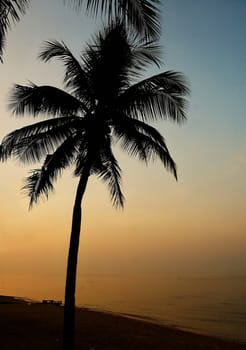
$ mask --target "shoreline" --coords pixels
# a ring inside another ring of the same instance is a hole
[[[121,314],[99,310],[77,307],[76,310],[76,341],[77,345],[76,349],[99,350],[164,350],[209,350],[244,350],[246,343],[238,341],[232,341],[185,330],[171,326],[166,326],[155,323],[151,320],[146,319],[132,318],[131,315]],[[0,308],[1,350],[27,350],[32,349],[39,350],[61,350],[62,330],[63,308],[57,305],[44,304],[41,302],[23,298],[7,296],[0,296]]]

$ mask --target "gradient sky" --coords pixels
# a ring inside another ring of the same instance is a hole
[[[173,69],[183,72],[189,80],[192,93],[189,100],[188,121],[181,127],[164,121],[155,125],[165,137],[171,153],[178,165],[178,182],[157,163],[146,166],[117,151],[117,155],[123,171],[123,187],[126,198],[125,211],[117,211],[112,207],[105,185],[96,178],[90,179],[84,203],[84,217],[81,238],[79,265],[79,274],[126,274],[130,273],[147,274],[161,273],[174,276],[201,275],[207,276],[246,275],[246,220],[245,216],[246,202],[246,122],[245,107],[246,85],[245,77],[246,65],[246,2],[242,0],[164,0],[162,7],[162,39],[164,65],[161,70]],[[28,213],[28,200],[20,191],[23,179],[33,166],[24,166],[11,162],[1,164],[0,201],[0,294],[17,294],[23,291],[21,286],[31,284],[33,289],[38,288],[38,280],[50,280],[48,287],[52,291],[52,281],[56,281],[63,288],[67,252],[73,202],[77,180],[73,178],[69,169],[57,183],[55,194],[51,194],[48,202],[42,202]],[[54,39],[63,40],[77,55],[84,44],[101,25],[64,6],[62,0],[33,0],[27,15],[9,32],[4,59],[4,64],[0,66],[0,139],[8,132],[33,121],[31,117],[14,119],[7,110],[7,94],[13,83],[25,83],[30,80],[38,84],[50,84],[61,87],[63,72],[61,63],[42,63],[37,60],[37,55],[43,40]],[[149,75],[158,72],[154,69],[145,73]]]

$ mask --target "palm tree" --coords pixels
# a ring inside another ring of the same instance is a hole
[[[30,0],[1,0],[0,3],[0,59],[2,62],[2,57],[3,51],[5,44],[5,40],[7,31],[11,28],[11,24],[15,23],[20,20],[20,15],[24,14],[30,2]]]
[[[1,157],[3,161],[13,157],[24,163],[37,162],[44,158],[42,168],[33,170],[27,178],[24,188],[30,198],[30,208],[43,196],[48,197],[49,192],[53,190],[53,183],[68,166],[74,165],[74,173],[79,179],[73,211],[71,234],[67,267],[64,313],[64,340],[63,349],[73,349],[74,334],[75,293],[77,260],[81,222],[81,202],[90,176],[95,175],[108,185],[112,202],[115,207],[123,207],[124,197],[121,188],[121,169],[113,153],[112,146],[116,141],[126,153],[147,163],[157,157],[169,171],[177,178],[175,163],[171,157],[163,137],[155,128],[146,122],[161,119],[167,119],[179,123],[185,121],[186,96],[189,92],[184,76],[179,72],[167,71],[139,81],[141,76],[149,64],[159,64],[159,47],[151,42],[137,41],[136,36],[131,36],[122,23],[117,22],[102,30],[83,50],[79,61],[77,60],[69,49],[63,42],[47,41],[38,57],[46,63],[54,58],[60,59],[65,66],[64,86],[65,90],[50,86],[38,86],[32,83],[26,86],[16,85],[11,92],[10,108],[16,116],[28,113],[32,116],[52,117],[9,133],[3,140],[1,146]]]
[[[129,25],[136,30],[136,32],[146,38],[157,38],[160,33],[160,0],[62,0],[66,3],[71,4],[78,10],[84,8],[88,14],[96,15],[96,16],[100,13],[101,16],[109,20],[109,22],[117,18],[124,19],[127,26]]]

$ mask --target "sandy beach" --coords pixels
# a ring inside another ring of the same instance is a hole
[[[223,350],[242,350],[246,348],[246,344],[231,342],[215,338],[153,324],[139,320],[132,319],[118,315],[78,308],[76,312],[76,349],[93,350],[146,350]],[[61,306],[36,303],[10,297],[0,296],[0,308],[1,350],[61,350],[61,342],[63,309]]]

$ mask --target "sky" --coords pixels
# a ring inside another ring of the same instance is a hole
[[[246,62],[246,4],[244,0],[184,0],[164,0],[162,4],[162,35],[160,41],[163,51],[163,65],[160,70],[175,70],[183,72],[189,81],[191,92],[186,124],[179,126],[166,121],[154,124],[164,136],[170,151],[178,166],[178,183],[157,161],[147,167],[117,150],[116,153],[123,172],[123,188],[126,199],[124,211],[113,209],[106,187],[96,178],[90,179],[83,205],[83,217],[79,257],[78,275],[97,275],[160,274],[172,276],[246,276],[246,221],[245,217],[246,201],[246,123],[245,106],[246,84],[245,80]],[[72,209],[77,182],[70,169],[57,181],[55,193],[28,212],[28,200],[20,190],[23,184],[23,179],[35,165],[24,166],[13,161],[4,164],[0,164],[0,294],[21,294],[30,292],[30,296],[37,295],[41,284],[46,280],[46,295],[52,297],[53,290],[63,291]],[[51,39],[63,40],[77,56],[83,46],[100,27],[101,23],[78,13],[63,4],[62,0],[33,0],[27,13],[8,35],[4,61],[0,68],[0,140],[9,132],[33,121],[31,116],[14,118],[7,109],[8,93],[14,83],[24,84],[30,80],[38,84],[52,85],[62,87],[63,68],[61,63],[45,63],[38,61],[37,56],[43,41]],[[156,68],[150,68],[143,76],[149,76],[158,72]]]

